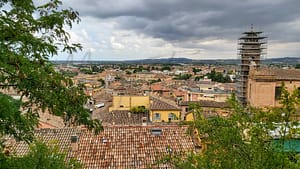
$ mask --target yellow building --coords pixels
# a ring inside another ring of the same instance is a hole
[[[147,109],[151,108],[150,107],[150,100],[149,96],[113,96],[113,100],[112,107],[109,108],[109,112],[116,110],[129,110],[134,107],[143,106]]]
[[[155,122],[178,122],[180,119],[181,109],[175,105],[173,105],[171,104],[156,98],[151,98],[150,115],[150,121]]]

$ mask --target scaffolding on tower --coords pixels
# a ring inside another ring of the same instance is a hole
[[[247,101],[248,79],[250,67],[251,63],[256,65],[256,67],[260,67],[261,61],[261,60],[265,58],[266,54],[266,37],[261,35],[264,32],[259,31],[255,31],[251,25],[251,30],[249,31],[244,32],[242,37],[238,39],[238,56],[240,60],[240,62],[237,81],[237,96],[240,102],[244,105],[246,105],[248,101]]]

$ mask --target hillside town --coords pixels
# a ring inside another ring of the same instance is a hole
[[[63,64],[55,64],[56,71],[70,77],[75,85],[83,87],[88,100],[84,107],[89,110],[91,119],[99,119],[104,129],[97,136],[83,126],[67,127],[62,118],[53,115],[44,111],[39,112],[39,124],[35,131],[35,136],[44,142],[56,141],[62,151],[66,152],[68,158],[74,158],[83,164],[83,168],[115,168],[173,168],[167,163],[157,163],[166,156],[184,155],[189,152],[199,152],[204,151],[206,145],[202,144],[200,135],[195,131],[190,132],[187,124],[194,121],[196,117],[189,105],[196,104],[201,106],[203,117],[208,118],[219,116],[225,118],[231,115],[231,110],[227,100],[235,93],[242,104],[259,108],[280,106],[281,85],[284,83],[288,91],[300,90],[300,69],[296,69],[295,66],[285,67],[273,65],[265,65],[261,64],[265,48],[265,38],[259,35],[263,32],[258,32],[252,29],[243,33],[238,44],[238,49],[240,65],[223,64],[218,65],[210,64],[184,64],[180,63],[158,64],[127,64],[123,63],[117,64],[71,64],[67,62]],[[8,140],[5,149],[9,153],[20,156],[26,154],[29,150],[28,145],[22,141]],[[3,90],[2,92],[10,95],[16,99],[20,96],[12,90]]]

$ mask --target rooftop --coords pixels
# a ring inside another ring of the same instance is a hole
[[[150,108],[152,110],[180,110],[180,108],[175,105],[174,105],[170,103],[154,97],[151,97],[151,101],[152,101]]]
[[[99,114],[103,124],[107,124],[124,125],[141,125],[142,123],[142,119],[145,117],[149,117],[148,113],[130,113],[130,111],[126,110],[115,110],[111,112],[106,112]],[[148,122],[148,119],[147,120]]]
[[[199,101],[185,101],[180,103],[180,106],[188,106],[188,105],[193,103],[198,104],[202,107],[206,107],[219,108],[226,108],[230,106],[225,102],[220,102],[205,100],[201,100]]]
[[[300,80],[300,70],[298,69],[288,69],[270,68],[256,68],[253,72],[252,76],[253,75],[256,79],[263,79],[267,76],[277,80]]]
[[[105,169],[109,168],[113,169],[120,168],[169,168],[167,164],[157,164],[158,160],[167,155],[183,154],[189,151],[194,151],[195,147],[193,142],[190,136],[186,134],[187,128],[186,126],[168,125],[170,126],[115,126],[105,127],[104,130],[97,135],[85,130],[74,129],[70,128],[58,129],[41,129],[35,131],[35,135],[43,141],[47,143],[56,140],[62,151],[66,151],[69,157],[73,157],[78,159],[83,164],[83,168],[96,168]],[[28,146],[23,142],[19,142],[14,146],[17,154],[22,155],[28,152]],[[79,139],[74,143],[71,143],[71,137],[75,136]],[[78,144],[77,149],[72,149],[72,144]]]

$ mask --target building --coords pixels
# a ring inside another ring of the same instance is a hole
[[[150,114],[150,121],[155,122],[176,122],[180,121],[181,111],[181,109],[174,104],[176,103],[171,103],[171,101],[162,100],[157,98],[152,97],[151,99]]]
[[[249,101],[247,100],[248,84],[249,68],[250,64],[254,63],[258,68],[260,64],[260,62],[265,53],[266,45],[265,47],[266,41],[265,43],[264,39],[267,38],[260,35],[264,32],[256,31],[251,26],[251,30],[243,33],[244,36],[243,36],[239,39],[238,46],[239,51],[238,55],[239,55],[241,61],[240,65],[239,76],[237,79],[237,95],[240,102],[245,105]]]
[[[190,110],[189,107],[190,104],[196,104],[200,105],[201,109],[201,112],[204,117],[208,118],[212,116],[220,116],[225,117],[229,115],[230,113],[229,109],[229,105],[225,102],[220,102],[205,100],[202,100],[198,101],[185,101],[180,103],[179,106],[181,107],[181,111],[183,119],[181,120],[188,121],[192,121],[195,119],[194,116],[193,111]]]
[[[259,68],[254,65],[250,67],[249,78],[248,76],[247,97],[248,102],[251,106],[260,107],[264,107],[268,106],[275,107],[280,105],[279,100],[281,93],[281,87],[283,82],[289,93],[296,89],[300,90],[300,70],[294,69],[290,69],[268,68]]]
[[[210,82],[207,83],[201,82],[202,83],[197,86],[199,87],[190,87],[182,88],[185,92],[185,97],[184,95],[183,101],[194,101],[207,100],[219,102],[225,102],[231,95],[233,91],[234,90],[228,90],[223,87],[222,88],[217,85],[216,83]]]

